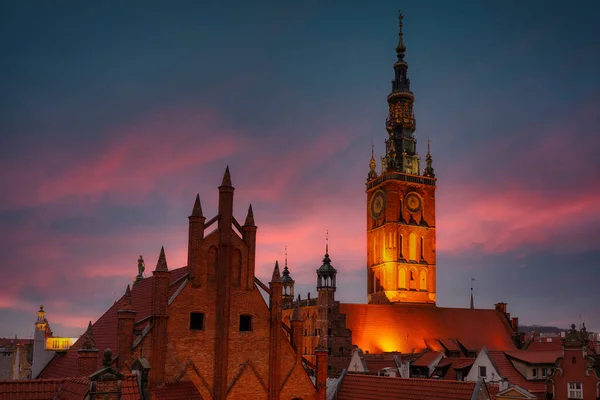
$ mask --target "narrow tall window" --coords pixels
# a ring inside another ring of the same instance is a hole
[[[417,250],[416,235],[412,232],[409,236],[409,260],[415,261],[418,259],[416,258]]]
[[[252,316],[248,315],[240,315],[240,322],[239,331],[251,331],[252,329]]]
[[[191,312],[190,315],[190,330],[204,330],[204,313],[196,312]]]

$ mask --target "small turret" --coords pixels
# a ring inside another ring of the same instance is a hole
[[[97,366],[97,358],[98,350],[95,343],[92,325],[90,320],[87,330],[80,339],[82,342],[81,348],[77,351],[78,359],[78,376],[88,376],[96,370]]]
[[[372,157],[371,157],[369,165],[370,169],[368,175],[368,181],[377,177],[376,168],[376,163],[374,155],[374,145],[372,145]]]
[[[428,151],[426,157],[426,166],[423,172],[423,175],[429,177],[434,178],[435,176],[434,169],[432,165],[432,157],[430,153],[430,142],[428,139]]]
[[[202,270],[201,253],[201,247],[204,236],[205,223],[206,219],[203,215],[199,194],[197,194],[191,215],[188,217],[189,221],[188,236],[188,268],[192,282],[192,285],[196,287],[201,285],[206,273]]]
[[[326,252],[322,261],[323,263],[320,268],[316,269],[317,275],[317,290],[326,289],[324,290],[335,291],[336,289],[336,276],[337,272],[335,268],[331,265],[331,260],[328,253],[328,236],[326,242]]]
[[[292,278],[289,271],[288,267],[287,256],[287,248],[286,246],[285,255],[285,262],[284,269],[282,275],[281,280],[283,284],[283,291],[284,307],[290,307],[294,299],[294,286],[295,282]]]

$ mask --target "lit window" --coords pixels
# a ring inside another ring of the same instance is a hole
[[[249,315],[240,315],[240,324],[239,331],[251,331],[252,329],[252,317]]]
[[[480,366],[479,369],[479,376],[482,377],[486,377],[487,375],[486,366]]]
[[[578,382],[569,382],[568,385],[568,398],[571,399],[583,399],[583,396],[582,383]]]
[[[190,313],[190,330],[204,330],[204,313],[197,312],[194,312]]]

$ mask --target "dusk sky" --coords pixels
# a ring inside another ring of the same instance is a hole
[[[234,211],[241,222],[251,202],[258,230],[257,275],[267,282],[276,259],[283,263],[285,245],[297,293],[315,295],[315,269],[321,265],[328,229],[332,262],[339,272],[337,298],[344,302],[366,303],[366,179],[373,140],[377,160],[384,153],[385,122],[398,34],[397,9],[404,12],[404,35],[417,123],[418,150],[423,159],[430,138],[437,183],[437,306],[468,307],[470,279],[475,278],[475,307],[488,308],[503,300],[522,324],[545,324],[563,327],[585,320],[589,330],[600,331],[600,3],[596,1],[474,1],[470,2],[342,1],[160,1],[12,1],[0,3],[0,336],[32,337],[37,308],[43,304],[55,335],[76,337],[118,299],[137,273],[137,258],[143,254],[149,277],[163,245],[171,270],[186,265],[188,219],[197,192],[207,219],[217,214],[218,187],[228,164],[236,191]]]

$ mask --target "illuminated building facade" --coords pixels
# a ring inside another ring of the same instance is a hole
[[[367,294],[369,303],[403,302],[414,303],[436,303],[435,202],[436,179],[429,150],[426,159],[426,166],[421,173],[420,160],[416,148],[416,122],[413,110],[414,96],[410,89],[410,81],[407,74],[408,66],[404,59],[406,48],[403,41],[402,18],[400,14],[399,42],[396,48],[397,60],[394,65],[394,78],[391,92],[387,97],[389,112],[386,122],[388,137],[386,141],[386,154],[382,159],[381,174],[377,175],[374,154],[371,159],[367,182]]]

